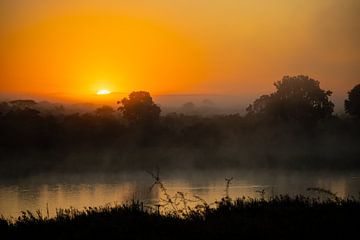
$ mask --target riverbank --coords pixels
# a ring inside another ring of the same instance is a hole
[[[329,193],[326,199],[303,197],[276,196],[267,199],[263,198],[241,198],[234,200],[225,197],[212,207],[203,202],[199,203],[195,208],[175,207],[173,211],[162,212],[163,206],[147,206],[139,202],[133,202],[125,205],[109,206],[80,210],[72,209],[58,210],[56,216],[52,218],[40,213],[25,212],[17,219],[0,219],[0,225],[1,239],[19,239],[23,238],[38,239],[92,239],[97,238],[110,239],[114,238],[129,239],[214,239],[261,237],[283,239],[301,239],[313,237],[337,239],[341,239],[358,233],[358,218],[360,214],[360,200],[353,198],[341,199]]]

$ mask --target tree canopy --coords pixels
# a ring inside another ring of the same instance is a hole
[[[282,80],[275,82],[276,92],[272,93],[268,95],[264,95],[254,101],[247,109],[248,115],[258,115],[284,120],[317,120],[331,116],[333,111],[334,105],[329,99],[332,93],[331,91],[326,91],[320,88],[320,82],[307,76],[300,75],[298,76],[284,76]]]
[[[158,120],[160,115],[161,110],[159,106],[154,103],[152,98],[149,92],[143,91],[135,91],[130,94],[128,98],[124,98],[117,103],[122,105],[118,109],[123,115],[123,117],[132,123],[151,123]]]
[[[345,100],[345,112],[353,116],[360,117],[360,84],[358,84],[349,92],[348,93],[348,98],[349,99]]]
[[[95,110],[95,114],[98,116],[106,118],[111,117],[114,112],[114,109],[110,106],[104,106],[100,107]]]

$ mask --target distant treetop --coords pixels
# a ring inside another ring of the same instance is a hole
[[[13,106],[21,109],[28,108],[29,108],[37,104],[36,101],[27,99],[23,100],[15,100],[8,102]]]
[[[348,98],[349,99],[345,100],[345,112],[353,116],[360,117],[360,84],[357,84],[352,90],[348,92]]]
[[[333,111],[334,105],[329,99],[332,93],[331,91],[321,90],[319,81],[313,79],[307,76],[301,75],[296,76],[284,76],[282,80],[275,82],[276,92],[272,93],[268,95],[264,95],[254,101],[247,109],[248,115],[254,115],[284,120],[298,120],[302,121],[317,120],[331,116]]]
[[[128,98],[124,98],[117,103],[121,106],[117,109],[124,115],[122,116],[131,123],[152,123],[155,121],[159,120],[161,110],[159,106],[154,103],[152,98],[149,92],[143,91],[135,91],[130,94]]]

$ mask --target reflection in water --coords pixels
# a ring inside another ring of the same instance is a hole
[[[143,172],[101,176],[97,175],[55,176],[47,176],[25,179],[16,183],[0,183],[0,213],[7,217],[11,216],[15,217],[19,215],[22,210],[29,210],[34,211],[39,209],[45,214],[47,204],[52,217],[55,213],[57,208],[67,208],[72,207],[80,209],[86,206],[101,206],[107,204],[123,203],[132,199],[144,201],[151,204],[156,203],[160,198],[164,198],[162,191],[157,188],[149,189],[154,180],[147,174]],[[188,199],[196,195],[210,203],[220,199],[225,196],[225,177],[235,177],[228,192],[232,198],[244,196],[259,197],[258,190],[265,190],[267,195],[276,194],[288,194],[292,195],[299,194],[310,195],[306,190],[309,187],[317,187],[327,189],[344,198],[349,195],[357,197],[360,191],[360,173],[308,172],[244,171],[222,171],[218,172],[202,171],[189,171],[181,173],[175,172],[164,174],[161,179],[172,197],[179,191],[184,193]]]

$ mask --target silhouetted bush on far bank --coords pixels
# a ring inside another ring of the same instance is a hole
[[[256,100],[247,109],[248,115],[256,115],[261,118],[288,121],[300,121],[304,123],[311,122],[315,122],[321,119],[329,118],[333,112],[334,104],[329,99],[332,93],[331,91],[325,91],[320,88],[320,82],[303,75],[297,76],[285,76],[281,81],[275,82],[276,92],[262,96]]]
[[[146,124],[146,125],[151,124],[159,120],[161,110],[159,106],[158,106],[153,102],[152,98],[148,92],[142,91],[137,91],[130,94],[128,98],[124,98],[117,103],[121,105],[118,109],[122,114],[123,117],[133,124],[143,125]]]
[[[352,116],[354,116],[358,118],[360,118],[360,84],[357,84],[352,90],[348,92],[348,98],[349,99],[345,100],[345,112]]]

